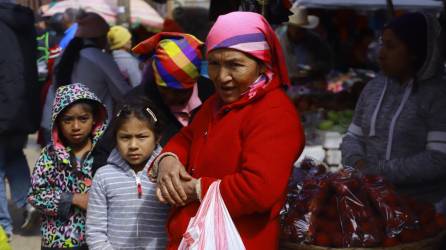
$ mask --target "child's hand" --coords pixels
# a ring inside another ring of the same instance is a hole
[[[73,195],[72,204],[84,210],[87,210],[88,202],[88,193],[76,193]]]

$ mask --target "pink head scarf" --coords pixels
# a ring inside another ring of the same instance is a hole
[[[219,16],[209,33],[206,41],[207,49],[207,53],[220,48],[229,48],[238,50],[253,56],[266,64],[269,71],[266,75],[272,75],[273,79],[268,79],[277,84],[270,84],[271,85],[281,84],[286,85],[290,85],[290,83],[282,49],[278,39],[271,27],[264,17],[256,13],[250,12],[233,12],[228,14]]]

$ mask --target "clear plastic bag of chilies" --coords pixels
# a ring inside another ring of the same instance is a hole
[[[307,242],[309,238],[311,238],[310,230],[311,218],[315,213],[313,212],[317,206],[318,201],[317,201],[324,191],[323,190],[326,185],[324,181],[319,181],[305,180],[302,185],[302,189],[294,196],[292,201],[289,204],[288,210],[283,219],[282,234],[282,238],[296,243]]]
[[[396,245],[400,240],[409,241],[421,240],[422,236],[421,232],[417,232],[420,228],[419,220],[418,219],[410,208],[405,200],[397,194],[390,184],[385,181],[383,177],[370,175],[362,178],[366,191],[373,205],[379,212],[385,223],[385,241],[387,246],[392,246],[391,242],[395,242]]]
[[[336,191],[336,195],[339,217],[341,224],[343,235],[343,247],[374,247],[379,245],[383,237],[382,231],[383,223],[379,216],[371,207],[365,192],[362,188],[359,177],[359,173],[352,169],[347,168],[338,173],[331,183]]]

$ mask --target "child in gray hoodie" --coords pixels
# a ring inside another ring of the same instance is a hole
[[[156,185],[148,179],[147,170],[161,150],[158,143],[162,127],[160,116],[156,110],[142,99],[138,99],[127,103],[121,108],[116,117],[112,128],[116,139],[116,147],[109,156],[107,165],[100,168],[95,174],[90,192],[87,214],[86,231],[87,242],[90,249],[165,249],[167,241],[167,235],[165,229],[165,225],[169,209],[167,205],[159,203],[155,194]]]

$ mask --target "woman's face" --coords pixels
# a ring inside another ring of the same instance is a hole
[[[208,73],[215,86],[216,91],[224,103],[231,103],[239,99],[242,94],[248,90],[250,85],[257,79],[264,69],[257,61],[248,56],[244,53],[233,49],[218,49],[208,53]]]
[[[379,52],[378,62],[382,71],[387,75],[391,77],[400,78],[407,77],[413,73],[413,69],[414,57],[410,54],[408,49],[406,45],[396,36],[392,30],[388,29],[383,31],[382,40],[382,46]]]

